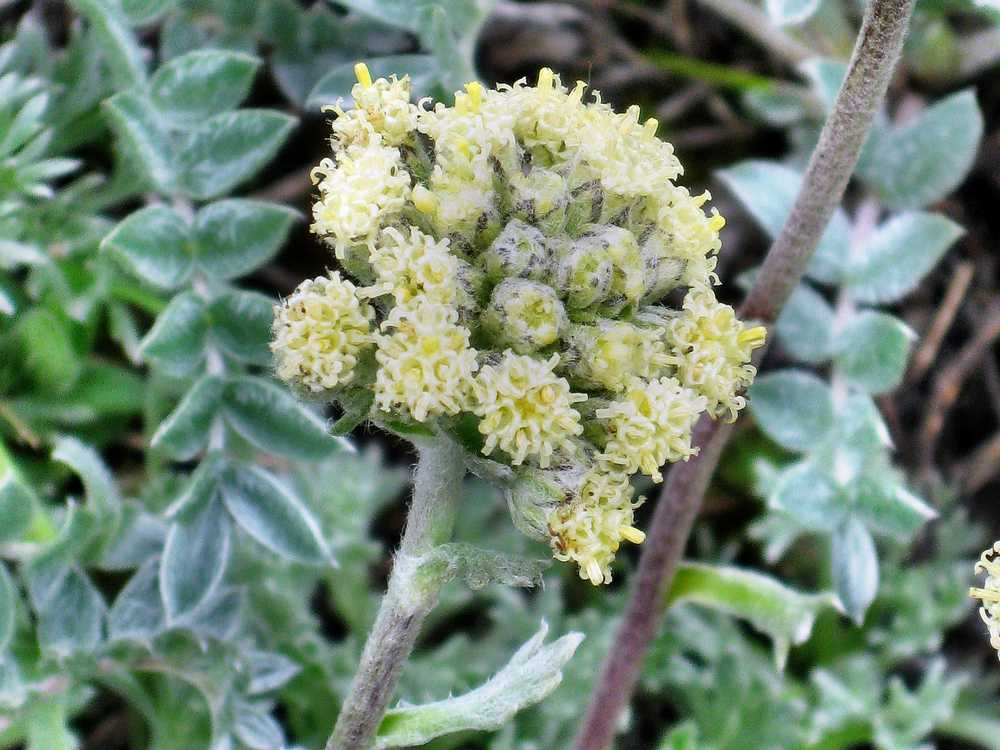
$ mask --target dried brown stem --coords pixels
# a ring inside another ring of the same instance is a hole
[[[744,304],[742,315],[768,323],[774,321],[802,275],[828,221],[839,204],[876,113],[884,97],[897,60],[913,6],[913,0],[871,0],[843,84],[806,171],[801,188],[788,219],[770,251]],[[611,746],[620,715],[632,696],[644,656],[663,619],[665,599],[707,487],[731,429],[703,417],[695,428],[694,443],[700,447],[700,455],[671,469],[652,520],[624,617],[594,690],[589,708],[574,745],[577,750],[605,750]]]
[[[971,340],[966,343],[952,362],[946,367],[940,370],[934,381],[930,402],[919,432],[919,446],[920,464],[924,472],[929,472],[933,464],[938,439],[952,407],[967,379],[974,371],[1000,335],[1000,301],[994,301],[990,307],[989,312]]]
[[[934,362],[944,338],[953,323],[974,275],[974,265],[970,262],[961,262],[955,268],[950,279],[944,298],[927,331],[920,347],[913,358],[908,378],[912,382],[919,381]]]

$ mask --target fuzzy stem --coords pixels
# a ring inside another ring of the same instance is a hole
[[[358,669],[342,707],[332,734],[326,744],[326,750],[367,750],[372,746],[379,726],[388,706],[403,667],[412,650],[424,619],[436,604],[440,583],[432,577],[421,574],[419,562],[424,555],[451,537],[465,467],[458,446],[442,441],[421,446],[406,527],[382,603],[362,654]]]
[[[839,94],[814,151],[788,220],[773,244],[740,313],[746,318],[773,323],[804,272],[807,264],[840,201],[889,84],[915,0],[872,0],[869,5]],[[701,448],[698,456],[673,468],[664,486],[647,535],[632,593],[614,642],[604,664],[575,743],[576,750],[605,750],[610,747],[621,715],[635,688],[644,657],[663,620],[666,596],[701,505],[702,498],[732,429],[703,416],[694,429],[693,443]],[[759,362],[764,350],[758,350],[755,361]]]

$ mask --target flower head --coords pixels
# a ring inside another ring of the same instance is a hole
[[[374,386],[376,403],[382,411],[403,410],[405,414],[420,422],[439,414],[456,414],[469,408],[474,373],[477,369],[476,352],[469,346],[469,331],[457,323],[457,313],[452,307],[420,297],[413,304],[394,307],[381,329],[390,332],[377,335],[378,348],[375,356],[379,366]]]
[[[683,386],[674,377],[663,377],[649,382],[633,377],[628,383],[621,398],[596,411],[596,416],[603,424],[608,436],[601,458],[628,475],[639,470],[657,482],[663,481],[659,469],[665,463],[688,459],[698,451],[691,446],[692,429],[700,414],[705,410],[706,398]]]
[[[280,378],[315,393],[332,390],[351,381],[361,352],[375,343],[370,327],[375,315],[372,307],[360,299],[355,286],[335,272],[328,276],[305,281],[287,298],[274,308],[273,337],[271,348],[277,355],[277,373]]]
[[[666,327],[666,339],[672,352],[670,359],[677,372],[680,382],[705,396],[708,401],[708,410],[715,416],[733,421],[747,402],[741,394],[751,383],[757,370],[750,362],[752,351],[764,344],[766,335],[764,327],[747,328],[744,323],[738,320],[732,307],[718,302],[710,291],[695,288],[684,299],[682,313],[671,320]]]
[[[448,239],[438,240],[414,227],[410,227],[407,235],[395,227],[388,227],[383,231],[379,242],[370,252],[370,262],[379,283],[392,294],[397,303],[404,304],[419,296],[424,296],[432,301],[449,304],[455,301],[456,293],[458,258],[450,252]]]
[[[319,189],[320,197],[314,206],[311,230],[325,239],[335,250],[339,258],[343,258],[347,248],[354,244],[373,244],[382,222],[402,209],[410,192],[411,178],[404,168],[398,149],[383,145],[379,136],[369,142],[352,144],[337,154],[337,162],[325,158],[312,172],[312,179]]]
[[[554,506],[548,514],[548,525],[554,557],[559,560],[575,562],[579,567],[580,577],[596,585],[612,582],[610,566],[622,541],[640,544],[646,536],[634,526],[634,511],[642,502],[633,500],[633,490],[625,473],[597,467],[584,474],[577,491],[568,501]]]
[[[323,109],[337,115],[332,127],[334,142],[343,147],[355,142],[366,142],[374,132],[378,134],[384,143],[391,146],[398,146],[410,140],[416,125],[419,109],[410,102],[410,80],[408,76],[399,79],[394,75],[390,79],[380,78],[373,82],[365,63],[358,63],[354,68],[359,81],[353,87],[351,93],[355,105],[353,109],[345,112],[340,103]]]
[[[521,464],[529,457],[534,457],[541,468],[549,466],[553,454],[557,449],[568,446],[571,438],[581,433],[580,415],[572,406],[587,399],[586,395],[572,393],[567,381],[552,372],[560,360],[556,353],[546,361],[507,351],[498,365],[484,365],[476,380],[476,405],[473,412],[482,418],[478,429],[485,437],[484,454],[491,455],[497,447],[509,455],[514,466]]]
[[[542,69],[534,85],[523,80],[491,90],[474,81],[455,94],[453,103],[411,103],[408,78],[379,78],[359,63],[351,110],[335,105],[331,154],[312,173],[319,192],[311,224],[362,287],[350,291],[360,323],[313,357],[308,366],[324,389],[351,380],[352,387],[369,389],[388,427],[410,419],[423,422],[436,434],[508,465],[524,498],[547,486],[542,504],[524,503],[519,528],[533,528],[551,541],[557,558],[577,562],[584,578],[598,584],[611,579],[609,566],[622,539],[639,543],[643,535],[632,526],[633,499],[629,476],[639,470],[660,481],[662,464],[692,456],[691,431],[700,412],[734,419],[755,372],[749,356],[764,340],[763,328],[747,328],[712,292],[722,219],[704,206],[711,197],[674,183],[683,172],[670,144],[658,139],[656,120],[642,120],[638,106],[617,112],[581,81],[567,88],[551,70]],[[302,351],[315,352],[276,324],[275,351],[288,377],[304,368]],[[362,348],[373,347],[375,367],[354,367]],[[685,295],[681,310],[671,302]]]
[[[974,587],[970,589],[970,596],[979,599],[982,605],[979,612],[988,629],[991,646],[1000,652],[1000,562],[995,558],[1000,551],[1000,540],[989,549],[983,552],[979,561],[975,567],[975,573],[986,573],[986,579],[982,588]]]

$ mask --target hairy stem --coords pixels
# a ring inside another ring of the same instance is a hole
[[[741,311],[744,317],[770,323],[775,320],[793,290],[799,282],[825,228],[840,201],[886,91],[899,54],[915,0],[872,0],[869,4],[843,84],[811,158],[788,220],[773,244]],[[647,536],[631,596],[615,640],[603,666],[574,746],[578,750],[605,750],[611,746],[618,721],[635,688],[645,653],[662,623],[665,600],[705,492],[731,430],[703,416],[694,430],[694,444],[700,447],[699,455],[672,469],[663,488]],[[758,363],[764,351],[758,349]]]
[[[465,471],[460,449],[448,442],[443,441],[421,447],[414,482],[413,495],[406,527],[383,600],[363,652],[359,666],[325,750],[366,750],[371,747],[404,665],[412,650],[424,619],[436,604],[439,585],[433,578],[421,574],[419,562],[425,554],[451,537],[461,484]]]

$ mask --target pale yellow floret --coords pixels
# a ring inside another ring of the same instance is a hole
[[[653,378],[674,360],[667,352],[660,329],[640,327],[624,321],[600,320],[597,324],[572,326],[566,340],[573,356],[564,372],[573,380],[588,388],[602,388],[615,393],[625,388],[631,377]]]
[[[278,377],[315,393],[332,390],[352,381],[360,353],[374,343],[371,328],[374,312],[373,308],[359,299],[355,286],[336,273],[303,282],[288,298],[274,308],[273,337],[271,348],[276,354]]]
[[[634,527],[634,511],[642,502],[633,500],[633,491],[626,474],[601,467],[588,470],[581,483],[579,491],[567,502],[555,505],[548,513],[548,528],[554,557],[558,560],[577,563],[580,577],[596,585],[612,582],[610,566],[623,540],[636,544],[642,543],[646,535]]]
[[[410,102],[410,80],[408,76],[398,79],[394,75],[390,79],[380,78],[373,82],[367,66],[360,62],[354,68],[359,82],[353,86],[351,94],[354,101],[354,108],[347,111],[343,110],[340,102],[323,110],[335,112],[337,117],[332,126],[334,145],[339,148],[358,142],[367,142],[373,133],[377,133],[386,145],[397,146],[410,141],[416,126],[419,108]]]
[[[709,412],[716,417],[725,417],[732,422],[747,402],[742,393],[752,382],[757,370],[750,362],[753,350],[763,345],[767,334],[763,327],[748,328],[736,316],[732,307],[718,302],[710,290],[694,288],[686,296],[681,314],[674,317],[666,325],[666,340],[671,351],[671,362],[681,383],[707,397]]]
[[[668,189],[647,198],[644,211],[662,233],[670,238],[670,253],[686,262],[682,282],[693,287],[708,287],[720,283],[715,271],[717,260],[716,255],[721,247],[719,233],[726,221],[714,209],[707,215],[701,207],[711,198],[708,191],[693,197],[685,187],[672,186]]]
[[[450,252],[448,239],[438,240],[413,226],[407,234],[394,227],[388,227],[382,231],[378,242],[370,253],[370,262],[379,284],[390,291],[397,303],[404,304],[421,295],[435,302],[451,304],[456,300],[458,258]]]
[[[596,411],[596,415],[604,424],[608,437],[601,459],[629,474],[639,471],[649,476],[656,482],[663,481],[659,469],[663,464],[687,459],[696,454],[698,449],[691,446],[692,430],[699,416],[706,409],[707,399],[682,385],[673,377],[663,377],[649,382],[634,377],[629,381],[621,398]]]
[[[572,393],[566,380],[555,375],[553,371],[560,359],[556,353],[546,360],[515,354],[508,349],[498,364],[484,366],[477,377],[475,387],[476,402],[474,413],[481,418],[478,431],[485,436],[484,454],[490,455],[498,448],[509,455],[514,465],[520,465],[531,456],[541,468],[549,467],[554,452],[571,444],[571,438],[581,433],[580,415],[572,405],[586,400],[586,395]]]
[[[986,579],[982,588],[974,587],[970,589],[970,596],[979,599],[982,605],[979,611],[980,615],[987,627],[991,646],[1000,653],[1000,562],[996,559],[1000,550],[1000,540],[989,549],[983,552],[979,561],[975,567],[975,573],[986,573]]]
[[[629,196],[651,195],[667,187],[683,171],[671,145],[655,137],[655,122],[639,123],[639,107],[630,107],[625,113],[616,113],[593,92],[591,104],[584,103],[585,84],[579,81],[571,91],[563,87],[558,76],[546,68],[540,72],[537,86],[530,87],[521,82],[503,90],[509,94],[510,110],[516,113],[515,133],[530,148],[543,148],[557,161],[585,166],[598,178],[607,190]]]
[[[379,365],[375,383],[375,399],[380,410],[388,412],[400,409],[421,423],[430,417],[446,414],[453,415],[470,408],[474,373],[477,369],[476,352],[469,345],[469,330],[457,324],[457,312],[453,307],[418,297],[407,304],[394,307],[381,328],[392,333],[377,334],[376,359]]]
[[[363,244],[372,245],[383,222],[392,217],[404,207],[410,191],[411,178],[403,166],[398,149],[382,145],[379,138],[365,144],[352,144],[338,154],[337,163],[325,158],[312,172],[312,179],[319,189],[320,197],[314,205],[312,231],[325,239],[334,249],[338,258],[342,259],[350,245]]]

